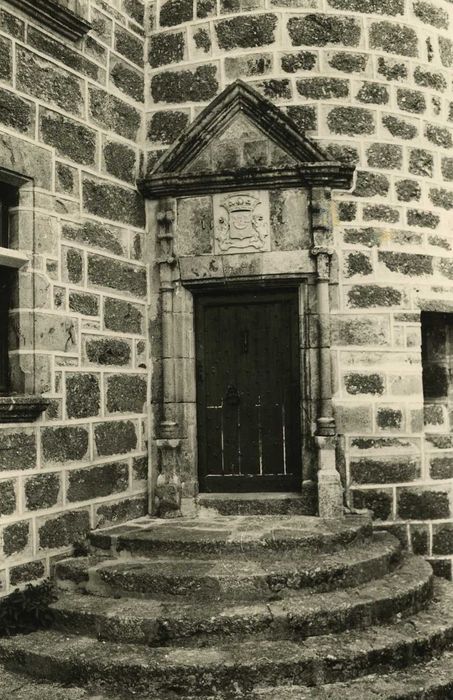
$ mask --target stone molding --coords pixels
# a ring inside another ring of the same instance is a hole
[[[5,423],[27,423],[35,421],[48,407],[51,401],[40,396],[34,395],[27,396],[11,395],[6,396],[0,396],[0,424]]]
[[[21,10],[39,22],[45,25],[60,34],[76,42],[91,30],[91,25],[86,19],[64,7],[60,3],[55,0],[7,0],[5,1]]]

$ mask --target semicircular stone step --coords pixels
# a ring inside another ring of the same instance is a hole
[[[64,631],[92,636],[105,640],[161,646],[166,644],[201,645],[245,639],[253,635],[254,639],[301,639],[312,636],[340,632],[348,629],[361,628],[388,621],[399,615],[413,614],[425,607],[431,598],[433,577],[431,567],[423,558],[407,555],[397,569],[378,580],[358,587],[326,593],[293,592],[280,600],[243,605],[221,602],[202,605],[131,599],[100,598],[88,595],[66,594],[51,606],[54,614],[54,627]]]
[[[55,572],[60,588],[67,590],[84,590],[96,595],[158,598],[162,600],[191,599],[198,601],[234,600],[238,601],[269,600],[286,589],[295,590],[308,587],[319,591],[352,586],[383,576],[399,561],[402,549],[397,539],[385,532],[378,532],[366,541],[358,541],[334,553],[303,556],[294,551],[280,552],[265,549],[251,554],[247,552],[239,553],[234,557],[208,558],[193,555],[191,559],[176,557],[162,557],[157,555],[143,559],[123,559],[85,558],[64,560],[56,564]]]
[[[132,524],[91,532],[89,537],[93,547],[99,550],[117,553],[128,553],[135,556],[146,556],[158,553],[191,557],[195,553],[216,557],[237,554],[243,552],[253,553],[265,550],[320,552],[334,551],[354,541],[370,536],[372,532],[371,521],[368,517],[350,515],[341,520],[330,521],[310,516],[266,516],[237,516],[196,519],[161,520],[155,518],[143,519]]]
[[[330,683],[343,682],[375,673],[386,673],[432,657],[442,652],[453,640],[453,586],[448,582],[436,581],[434,601],[428,609],[393,624],[309,638],[298,643],[284,640],[271,641],[251,640],[237,644],[210,646],[201,650],[197,647],[149,647],[98,641],[88,637],[78,637],[51,631],[0,639],[0,659],[9,667],[50,679],[109,688],[112,693],[124,690],[166,698],[191,695],[201,699],[219,692],[243,694],[249,699],[257,686],[298,685],[312,687]]]

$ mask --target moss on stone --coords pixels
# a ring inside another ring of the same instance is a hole
[[[389,94],[386,86],[376,83],[364,83],[361,87],[357,94],[357,99],[361,102],[369,104],[376,104],[380,105],[388,103],[389,99]]]
[[[390,53],[412,57],[417,57],[419,52],[418,45],[418,37],[417,32],[413,28],[400,24],[386,21],[372,23],[369,34],[370,48],[384,51]]]
[[[417,127],[399,118],[392,115],[385,115],[382,119],[383,124],[393,136],[406,140],[414,139],[417,134]]]
[[[215,25],[215,29],[219,46],[221,49],[228,50],[239,48],[250,48],[268,45],[273,43],[275,39],[275,31],[277,23],[277,17],[273,14],[263,14],[254,16],[241,16],[218,21]]]
[[[372,134],[375,130],[375,126],[373,114],[367,109],[349,106],[340,106],[332,108],[327,117],[327,123],[332,133],[349,135]]]
[[[192,0],[168,0],[161,5],[159,18],[160,26],[165,27],[174,26],[181,23],[189,21],[193,19],[193,4]]]
[[[359,285],[351,288],[348,293],[348,299],[349,303],[352,308],[367,308],[384,307],[399,306],[402,301],[402,294],[400,290],[392,287],[373,285]]]
[[[189,70],[173,71],[166,71],[154,76],[151,82],[151,92],[153,99],[156,103],[161,102],[174,103],[192,101],[198,102],[212,99],[216,94],[218,90],[217,70],[215,65],[198,66],[194,71]]]
[[[62,427],[48,427],[44,428],[41,434],[41,439],[43,458],[46,463],[53,462],[59,462],[63,463],[76,461],[84,459],[87,455],[89,444],[89,440],[88,433],[85,427],[79,426],[66,426]]]
[[[178,137],[188,124],[189,120],[189,116],[187,113],[178,111],[161,111],[153,114],[149,123],[148,130],[148,137],[151,141],[166,144],[171,144]]]
[[[60,475],[55,473],[44,473],[28,478],[25,482],[24,493],[25,491],[25,503],[27,510],[38,510],[53,507],[58,501],[61,486]]]
[[[388,169],[401,169],[402,165],[403,152],[401,146],[392,144],[379,143],[375,143],[370,145],[366,152],[367,162],[370,167]]]
[[[286,54],[281,57],[281,62],[282,70],[288,73],[294,73],[300,70],[309,71],[313,69],[317,62],[317,58],[315,54],[307,51],[300,51],[300,52],[289,54],[291,53]]]
[[[356,18],[331,15],[317,14],[309,14],[302,17],[293,17],[288,20],[288,32],[293,45],[298,46],[307,46],[320,47],[332,44],[338,44],[349,47],[354,47],[359,45],[361,36],[361,27],[359,22]]]
[[[169,33],[154,35],[150,38],[150,44],[148,58],[149,62],[152,67],[157,67],[175,62],[179,62],[184,60],[185,52],[185,38],[182,32],[176,33]]]
[[[410,201],[419,200],[421,196],[421,186],[419,182],[414,180],[408,179],[403,179],[395,183],[396,194],[399,201],[410,202]]]
[[[349,81],[337,78],[314,77],[312,78],[300,79],[296,81],[296,86],[299,94],[309,99],[317,99],[322,100],[327,99],[348,97],[349,93]]]
[[[388,59],[379,55],[378,60],[378,73],[379,73],[389,80],[395,80],[406,79],[408,74],[407,66],[404,63],[396,62],[392,59]]]

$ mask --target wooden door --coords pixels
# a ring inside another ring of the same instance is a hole
[[[197,345],[197,395],[200,487],[202,491],[221,492],[284,491],[300,488],[301,480],[300,435],[300,382],[298,342],[298,315],[297,292],[274,292],[260,291],[254,294],[200,296],[197,306],[196,323]]]

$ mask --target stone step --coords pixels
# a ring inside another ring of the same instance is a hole
[[[341,520],[326,521],[316,517],[302,516],[268,516],[234,516],[168,520],[153,518],[143,518],[132,523],[90,533],[90,542],[95,549],[105,552],[126,553],[136,556],[147,556],[161,553],[167,556],[177,555],[191,557],[196,553],[207,556],[235,556],[242,552],[252,553],[266,550],[295,551],[310,553],[333,551],[350,543],[370,536],[372,531],[371,520],[365,516],[350,515]]]
[[[227,493],[201,494],[197,500],[199,509],[208,510],[223,516],[246,515],[299,515],[312,516],[317,514],[317,487],[307,487],[302,493]]]
[[[295,592],[278,601],[248,605],[233,605],[223,602],[202,605],[130,599],[100,598],[75,593],[63,595],[52,607],[54,615],[54,627],[60,631],[91,636],[104,640],[159,646],[172,644],[205,646],[209,644],[243,640],[251,636],[255,639],[289,639],[298,640],[312,636],[341,632],[347,629],[362,628],[391,620],[398,615],[414,614],[426,606],[432,595],[432,568],[423,558],[407,554],[398,568],[377,581],[353,588],[325,593]]]
[[[295,556],[294,551],[278,552],[273,549],[264,549],[251,553],[238,552],[235,558],[206,559],[194,554],[191,559],[178,557],[166,558],[156,555],[152,558],[142,559],[107,559],[100,557],[75,558],[61,561],[56,564],[54,572],[60,589],[68,591],[87,591],[96,595],[158,598],[162,600],[174,601],[178,599],[201,602],[212,601],[251,601],[272,599],[286,589],[291,590],[306,588],[321,591],[358,585],[385,575],[399,560],[401,553],[400,543],[393,536],[380,531],[365,541],[358,541],[334,553],[305,556]]]
[[[13,670],[17,669],[55,681],[109,688],[112,693],[122,690],[167,698],[191,695],[201,699],[219,692],[244,695],[249,699],[257,686],[298,685],[312,687],[330,683],[343,682],[375,673],[383,674],[407,667],[417,661],[425,661],[444,650],[453,640],[453,585],[444,581],[435,581],[435,599],[428,609],[391,625],[373,626],[364,630],[308,638],[299,643],[292,641],[266,641],[254,640],[233,644],[200,648],[150,647],[98,641],[92,638],[71,636],[54,631],[44,631],[0,640],[0,660]]]
[[[255,690],[247,700],[346,700],[414,700],[448,700],[453,698],[453,652],[447,650],[439,657],[423,663],[412,665],[409,670],[402,670],[387,674],[380,673],[351,681],[337,683],[316,688],[309,688],[301,686],[280,686],[272,688],[264,688]],[[193,700],[188,697],[184,700]]]

